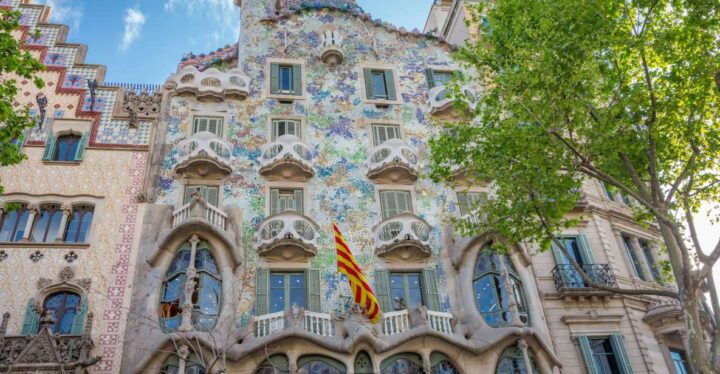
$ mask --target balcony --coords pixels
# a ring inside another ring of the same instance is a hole
[[[287,210],[267,218],[259,225],[259,240],[258,254],[263,257],[269,260],[290,261],[303,261],[315,255],[317,251],[317,239],[319,226],[309,218],[301,214],[294,211]]]
[[[446,85],[443,85],[432,88],[428,93],[428,100],[431,114],[447,114],[452,113],[453,107],[453,101],[449,96]],[[472,89],[468,86],[463,86],[462,89],[467,99],[465,101],[468,106],[471,110],[474,110],[476,106],[475,102],[476,100]]]
[[[585,282],[577,271],[569,264],[558,264],[552,271],[553,278],[560,297],[566,299],[576,299],[583,300],[587,298],[594,300],[601,298],[607,300],[612,294],[611,292],[591,287]],[[600,285],[610,287],[617,287],[617,283],[613,273],[608,264],[582,264],[581,267],[592,281]]]
[[[176,94],[196,96],[200,100],[204,100],[221,101],[225,99],[243,99],[248,96],[250,84],[250,79],[243,73],[241,69],[233,69],[227,72],[222,72],[214,68],[200,71],[194,66],[186,66],[177,73],[168,79],[168,83],[173,86]]]
[[[220,139],[214,134],[210,132],[200,132],[195,134],[190,138],[183,141],[177,147],[177,162],[174,169],[177,174],[183,174],[192,178],[204,178],[221,177],[229,175],[232,171],[231,161],[232,155],[232,145]]]
[[[418,176],[418,159],[414,151],[407,146],[404,141],[397,139],[390,139],[370,150],[369,157],[367,164],[368,170],[367,174],[368,178],[378,183],[385,184],[410,184],[417,180]]]
[[[283,311],[255,317],[255,337],[262,337],[271,335],[290,328],[300,328],[311,334],[321,336],[333,336],[333,329],[331,315],[323,313],[312,312],[300,309],[290,311]]]
[[[382,257],[385,261],[394,262],[421,261],[426,259],[431,256],[431,251],[429,242],[431,227],[425,220],[411,213],[407,212],[385,219],[373,228],[375,243],[375,252],[378,257]]]
[[[274,141],[267,144],[262,147],[262,157],[260,161],[260,174],[269,180],[301,181],[302,182],[306,181],[314,176],[314,171],[310,162],[313,156],[312,152],[308,146],[304,143],[295,135],[286,134],[279,137]]]
[[[84,372],[81,368],[90,367],[99,361],[101,357],[92,357],[91,352],[94,346],[91,336],[92,313],[87,314],[83,335],[54,335],[49,328],[52,323],[52,318],[42,317],[40,330],[38,334],[33,336],[5,336],[10,314],[6,312],[3,317],[0,327],[0,369],[4,372],[69,372],[69,370],[76,369],[71,372]]]
[[[408,309],[403,310],[383,313],[381,321],[381,328],[382,334],[386,336],[400,334],[410,330],[414,327],[411,322]],[[453,335],[453,315],[449,313],[427,310],[425,313],[425,319],[429,328],[438,332],[449,335]]]
[[[218,208],[206,202],[198,193],[191,194],[191,200],[189,203],[174,211],[172,215],[172,229],[177,227],[190,218],[197,218],[204,219],[210,224],[223,231],[227,231],[227,226],[228,216]]]

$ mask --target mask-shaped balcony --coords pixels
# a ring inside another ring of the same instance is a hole
[[[452,112],[453,108],[453,101],[450,96],[447,86],[443,85],[432,88],[428,93],[428,98],[431,114],[444,114]],[[463,86],[462,89],[465,96],[465,102],[471,110],[474,110],[476,106],[476,97],[473,90],[468,86]]]
[[[390,139],[371,149],[369,153],[369,157],[367,162],[368,170],[367,174],[368,178],[378,183],[387,184],[410,184],[417,180],[418,176],[417,163],[418,165],[418,159],[414,151],[407,146],[404,141],[397,139]]]
[[[312,159],[312,153],[309,147],[305,144],[295,135],[288,134],[278,137],[276,140],[266,144],[261,148],[262,156],[260,163],[260,174],[269,180],[300,181],[306,181],[314,176],[314,171],[310,162]]]
[[[214,134],[210,132],[200,132],[195,134],[190,138],[182,142],[178,146],[177,163],[174,169],[177,174],[185,174],[186,176],[199,178],[218,177],[226,176],[230,174],[232,170],[231,162],[232,152],[232,145],[220,139]]]
[[[270,260],[293,261],[301,261],[315,255],[317,251],[317,239],[319,226],[309,218],[292,210],[287,210],[267,218],[259,225],[259,240],[258,254],[263,257]]]
[[[389,218],[382,221],[373,228],[375,243],[375,252],[378,257],[382,257],[385,261],[394,262],[421,261],[426,259],[431,256],[431,251],[429,242],[431,227],[425,220],[411,213],[406,212]]]

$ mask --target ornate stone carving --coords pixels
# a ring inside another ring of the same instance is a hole
[[[44,256],[43,252],[42,254],[39,250],[34,252],[28,257],[32,260],[32,261],[36,263],[41,260]]]
[[[161,92],[155,92],[151,95],[147,91],[143,91],[139,94],[133,91],[125,91],[123,98],[122,107],[123,110],[129,113],[130,118],[129,123],[130,127],[138,127],[140,118],[153,118],[159,114],[161,106],[162,98]]]
[[[78,257],[77,253],[73,251],[70,252],[64,256],[64,259],[69,263],[71,263],[75,261]]]
[[[73,270],[69,267],[64,267],[61,271],[59,275],[59,280],[62,282],[67,282],[73,279],[75,275]]]
[[[42,289],[47,287],[51,285],[53,282],[51,279],[47,278],[39,278],[36,284],[38,289]]]
[[[7,259],[8,255],[5,250],[0,250],[0,262],[1,262],[6,259]]]

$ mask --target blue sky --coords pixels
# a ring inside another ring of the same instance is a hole
[[[231,0],[34,0],[53,6],[52,21],[70,25],[69,42],[86,44],[88,48],[86,62],[93,64],[102,64],[107,66],[106,82],[147,83],[161,83],[174,71],[181,57],[188,52],[202,53],[235,42],[239,31],[238,10]],[[386,20],[398,26],[422,29],[433,0],[357,0],[358,4],[375,18]]]

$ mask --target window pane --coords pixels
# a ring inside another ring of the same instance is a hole
[[[18,215],[18,211],[11,211],[7,212],[3,218],[2,227],[0,227],[0,242],[6,242],[11,241],[12,236],[17,223]]]
[[[387,91],[385,79],[385,75],[383,71],[372,71],[373,89],[373,94],[375,98],[380,98],[387,99]]]
[[[679,350],[675,349],[671,349],[670,352],[673,363],[678,374],[686,374],[690,373],[689,366],[688,368],[687,362],[684,351]]]
[[[407,301],[405,291],[403,275],[401,274],[390,274],[390,293],[393,309],[398,310],[402,310],[407,308]]]
[[[270,313],[282,311],[285,309],[285,274],[271,274],[270,279]]]
[[[422,292],[420,274],[412,273],[407,275],[409,292],[408,299],[408,306],[413,307],[423,305]]]
[[[30,241],[35,242],[40,242],[44,241],[44,236],[47,225],[50,219],[50,212],[44,209],[43,209],[35,219],[30,237]]]
[[[43,304],[43,311],[49,311],[53,314],[54,322],[50,327],[52,332],[58,334],[68,334],[71,332],[73,323],[80,303],[80,297],[74,293],[66,292],[60,292],[47,297]]]
[[[280,78],[279,86],[280,90],[285,92],[289,92],[293,90],[293,74],[292,70],[293,70],[291,66],[280,66],[280,75],[279,80]]]
[[[273,124],[271,140],[275,140],[279,137],[285,135],[294,135],[300,138],[300,122],[293,120],[275,120],[271,123]]]
[[[212,328],[215,324],[220,308],[221,286],[220,281],[212,276],[204,273],[200,275],[200,287],[198,301],[195,308],[198,313],[195,321],[201,330],[207,330]]]
[[[440,71],[434,71],[434,82],[436,87],[444,85],[448,82],[453,78],[453,74],[452,72]]]
[[[630,237],[623,235],[622,238],[624,245],[626,251],[628,255],[632,262],[634,272],[636,276],[643,280],[646,280],[642,267],[632,246]]]
[[[18,241],[22,239],[24,235],[27,222],[28,221],[30,212],[27,210],[23,210],[19,212],[19,217],[17,220],[16,226],[14,234],[10,241]]]
[[[595,363],[600,373],[605,374],[622,374],[616,359],[610,340],[605,338],[601,338],[597,339],[589,339],[590,346]]]
[[[79,136],[71,135],[65,135],[57,138],[56,145],[55,154],[52,160],[59,161],[74,161],[78,146],[80,138]]]
[[[304,274],[290,274],[290,306],[296,305],[300,307],[305,307],[305,289]]]
[[[87,242],[87,239],[93,217],[93,211],[87,211],[83,213],[82,221],[80,225],[77,241],[79,243],[83,243]]]

